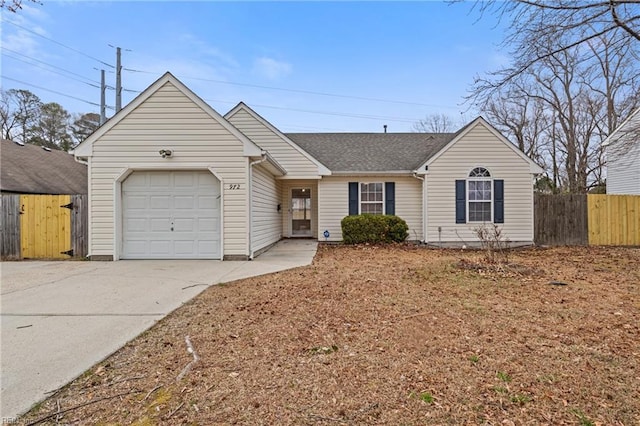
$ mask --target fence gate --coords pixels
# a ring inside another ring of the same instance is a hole
[[[73,255],[71,240],[71,211],[72,207],[70,195],[20,195],[20,241],[22,258],[33,258],[66,259]]]

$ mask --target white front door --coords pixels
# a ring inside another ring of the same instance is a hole
[[[132,173],[122,184],[122,259],[220,259],[220,181],[208,171],[138,171]]]

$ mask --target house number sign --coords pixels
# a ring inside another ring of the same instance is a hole
[[[241,184],[228,184],[227,187],[228,190],[240,190],[241,188]]]

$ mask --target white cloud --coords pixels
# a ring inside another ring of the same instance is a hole
[[[178,36],[177,40],[184,49],[186,51],[192,56],[202,59],[207,58],[212,59],[221,64],[228,67],[237,68],[239,65],[234,57],[215,46],[211,45],[192,34],[185,33]]]
[[[290,74],[292,70],[291,64],[282,61],[278,61],[274,59],[266,57],[260,57],[255,60],[253,69],[255,73],[268,79],[272,80],[276,80],[282,77],[286,76]]]
[[[19,52],[24,55],[34,56],[38,56],[38,50],[41,40],[36,34],[46,37],[48,35],[46,30],[34,21],[46,21],[50,18],[45,12],[40,9],[24,4],[20,13],[4,15],[8,18],[6,25],[3,25],[2,38],[2,45],[11,50]]]

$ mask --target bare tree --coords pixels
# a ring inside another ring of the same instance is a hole
[[[579,193],[603,184],[605,163],[601,143],[639,105],[640,91],[640,39],[634,35],[640,27],[640,2],[574,2],[559,0],[542,2],[517,0],[512,2],[480,4],[483,9],[491,7],[514,20],[505,44],[513,50],[514,61],[509,66],[477,79],[469,98],[515,140],[521,148],[527,149],[524,132],[538,135],[537,152],[526,153],[535,159],[536,154],[544,156],[545,161],[537,161],[546,167],[552,186]],[[528,105],[539,105],[543,109],[533,110]],[[615,14],[617,21],[612,21]]]
[[[582,47],[586,44],[600,38],[619,39],[626,44],[640,44],[640,2],[636,0],[594,0],[577,2],[572,0],[518,0],[508,1],[491,0],[476,2],[474,7],[480,11],[482,15],[494,13],[501,20],[509,20],[509,31],[503,43],[504,47],[510,50],[515,60],[510,66],[493,73],[493,79],[486,81],[494,89],[498,88],[542,60],[555,56],[564,51]],[[581,49],[585,55],[589,55],[589,49]]]
[[[9,140],[12,139],[13,128],[17,125],[16,117],[13,113],[12,106],[12,97],[9,92],[4,90],[0,90],[0,122],[2,134],[2,137]]]
[[[512,141],[529,157],[541,165],[545,165],[545,157],[542,150],[547,138],[547,131],[551,121],[549,114],[545,111],[545,105],[538,99],[522,96],[522,92],[514,84],[504,96],[496,97],[488,101],[483,110],[486,117],[493,125]]]
[[[18,10],[22,9],[23,1],[24,0],[0,0],[0,9],[5,9],[9,11],[10,12],[16,13]],[[38,4],[42,4],[40,1],[36,0],[28,0],[28,2]]]
[[[421,133],[447,133],[455,131],[455,125],[453,120],[448,115],[441,113],[434,113],[427,116],[413,125],[413,131]]]
[[[0,117],[3,137],[7,139],[12,139],[23,143],[27,143],[30,137],[30,131],[40,115],[40,108],[42,104],[38,96],[27,90],[19,89],[11,89],[7,91],[2,91],[2,95],[0,105]]]

